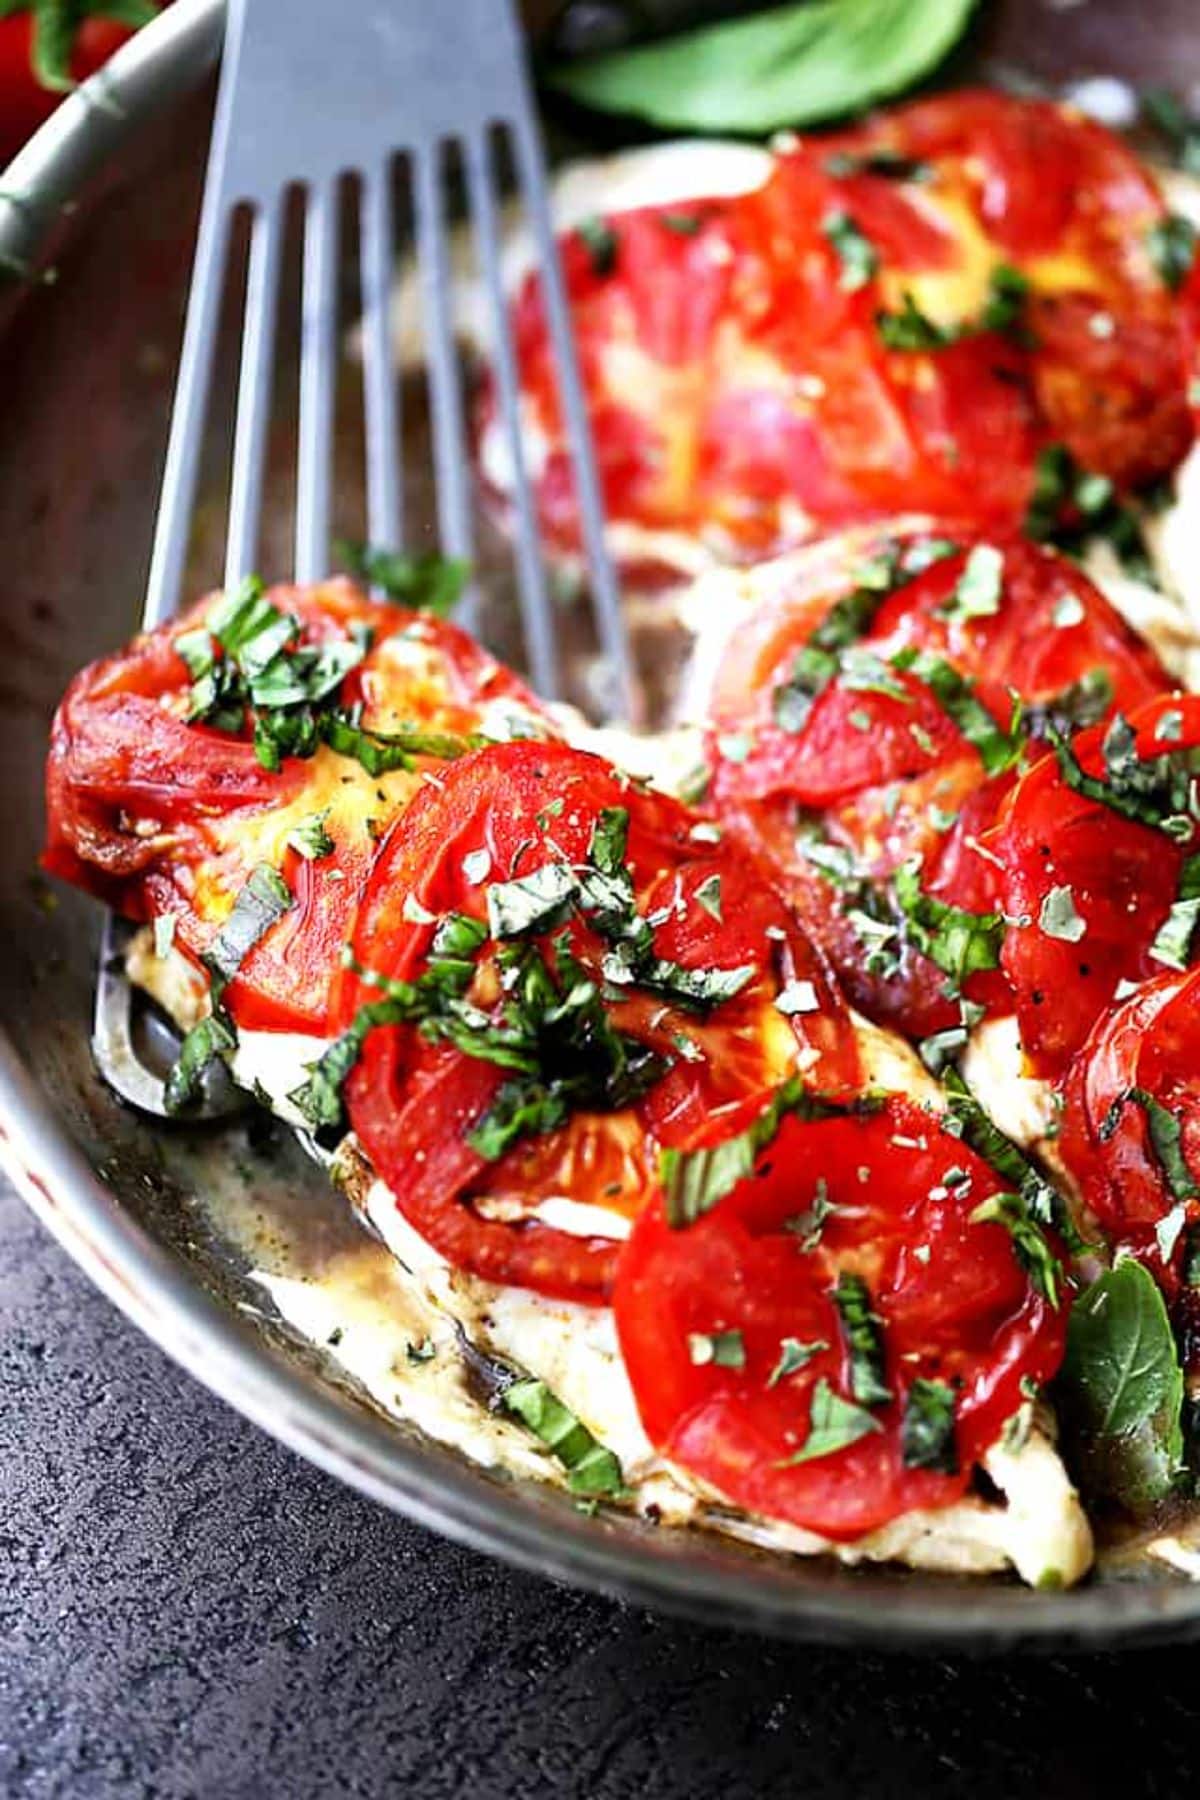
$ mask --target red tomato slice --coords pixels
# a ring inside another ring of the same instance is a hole
[[[1169,1292],[1177,1290],[1188,1234],[1180,1229],[1164,1258],[1155,1230],[1183,1199],[1188,1224],[1200,1221],[1200,972],[1165,972],[1099,1018],[1071,1067],[1065,1086],[1059,1152],[1083,1199],[1112,1243],[1125,1245],[1150,1265]],[[1182,1167],[1168,1169],[1155,1146],[1145,1105],[1132,1091],[1163,1108],[1175,1123]]]
[[[672,1230],[660,1201],[642,1213],[620,1257],[614,1301],[622,1352],[644,1426],[656,1449],[742,1508],[841,1540],[857,1538],[909,1510],[949,1505],[966,1491],[973,1468],[1021,1402],[1023,1376],[1040,1383],[1053,1375],[1061,1359],[1065,1318],[1033,1290],[1003,1225],[971,1222],[973,1209],[1003,1186],[992,1170],[924,1110],[894,1097],[878,1113],[805,1123],[789,1117],[749,1178],[693,1224]],[[851,1366],[832,1289],[847,1274],[863,1279],[882,1332],[888,1402],[868,1408],[875,1425],[855,1441],[809,1461],[793,1461],[808,1439],[814,1390],[823,1381],[845,1401],[853,1395]],[[906,1399],[918,1377],[954,1386],[955,1473],[903,1465],[902,1433]],[[734,1366],[697,1358],[697,1346],[721,1333],[735,1333]],[[777,1373],[788,1339],[808,1349],[808,1358],[790,1374]],[[814,1243],[804,1230],[818,1195],[830,1209]]]
[[[191,677],[173,646],[177,637],[201,624],[211,603],[206,600],[182,619],[83,671],[72,684],[55,717],[47,776],[48,837],[44,865],[138,920],[169,911],[177,916],[177,942],[195,957],[204,953],[256,863],[282,868],[295,903],[248,954],[224,998],[236,1021],[247,1028],[322,1031],[330,982],[378,836],[423,782],[421,769],[440,766],[441,758],[421,758],[418,768],[373,778],[355,761],[322,746],[312,758],[286,757],[277,773],[261,767],[249,739],[186,722]],[[343,637],[352,625],[368,626],[374,634],[368,657],[346,677],[340,698],[345,706],[361,705],[363,725],[383,733],[404,728],[460,735],[478,731],[489,702],[506,702],[535,728],[554,730],[529,691],[455,626],[368,599],[344,581],[309,589],[275,588],[267,598],[299,620],[307,643]],[[336,849],[318,861],[307,861],[286,842],[297,824],[321,813]]]
[[[628,814],[626,862],[640,914],[652,922],[654,954],[690,970],[753,970],[752,978],[733,996],[698,1015],[635,982],[614,988],[601,967],[608,944],[587,914],[558,918],[533,940],[535,953],[565,981],[557,939],[564,930],[580,972],[601,985],[608,1024],[670,1064],[639,1099],[610,1109],[574,1110],[559,1125],[534,1130],[491,1160],[467,1139],[496,1104],[509,1071],[406,1023],[372,1029],[346,1092],[353,1127],[407,1220],[455,1265],[494,1281],[598,1303],[609,1291],[617,1235],[653,1192],[659,1151],[798,1067],[813,1081],[844,1093],[858,1081],[854,1033],[819,955],[806,940],[758,864],[695,839],[696,817],[665,795],[641,791],[596,757],[561,746],[526,744],[491,747],[447,768],[394,826],[374,866],[353,932],[354,955],[374,974],[411,982],[427,969],[439,919],[452,912],[486,920],[489,889],[548,867],[586,870],[594,829],[607,808]],[[530,1214],[537,1201],[555,1199],[606,1209],[613,1224],[579,1237]],[[482,946],[467,998],[494,1022],[502,1002],[496,943]],[[579,1045],[543,1036],[537,1075],[542,1085],[580,1065]],[[344,1029],[378,991],[348,972],[337,996],[337,1022]],[[786,992],[801,1007],[785,1019],[774,1003]]]
[[[973,912],[994,911],[997,901],[995,864],[976,847],[1014,777],[1007,772],[988,778],[979,754],[924,681],[890,669],[889,659],[910,648],[939,658],[975,685],[975,696],[1001,728],[1011,725],[1014,693],[1029,707],[1046,706],[1081,682],[1105,679],[1114,704],[1127,710],[1171,689],[1167,671],[1090,581],[1065,558],[1022,540],[954,532],[962,546],[884,598],[872,623],[853,647],[846,671],[819,692],[795,730],[777,721],[778,696],[833,605],[852,593],[861,558],[836,569],[832,552],[804,557],[791,590],[771,593],[734,633],[716,679],[708,744],[716,808],[781,864],[790,896],[834,963],[854,1003],[871,1016],[918,1037],[957,1023],[957,1007],[946,999],[944,976],[926,958],[905,949],[897,973],[872,975],[845,897],[798,848],[798,822],[817,814],[825,836],[851,853],[858,868],[881,881],[914,855],[922,857],[922,886],[938,899]],[[995,611],[966,617],[954,597],[977,550],[1001,559]],[[1002,999],[1007,984],[985,973],[972,977],[965,991],[983,1005]],[[923,541],[911,536],[897,541],[902,554]]]
[[[1080,464],[1128,488],[1169,473],[1189,446],[1190,297],[1172,292],[1151,262],[1146,236],[1166,215],[1156,184],[1117,137],[1068,109],[1046,102],[972,90],[895,108],[842,135],[800,140],[775,158],[769,180],[747,195],[612,214],[564,238],[567,282],[611,519],[704,542],[720,557],[750,560],[832,528],[910,510],[1015,528],[1028,509],[1039,452],[1062,443]],[[537,273],[528,275],[513,306],[526,413],[540,435],[536,485],[545,524],[553,542],[575,548],[578,524],[552,351]],[[980,328],[997,266],[1016,269],[1029,286],[1018,331]],[[906,293],[945,338],[929,349],[888,348],[876,315],[903,311]],[[477,420],[481,435],[497,426],[497,397],[487,379]]]
[[[997,887],[1008,924],[1001,959],[1014,993],[1024,1049],[1039,1073],[1049,1076],[1061,1073],[1123,981],[1141,981],[1162,972],[1150,950],[1178,895],[1182,866],[1193,848],[1156,828],[1121,816],[1108,805],[1073,790],[1051,756],[1027,772],[1002,804],[996,823],[981,840],[998,861]],[[1200,748],[1200,697],[1171,696],[1148,703],[1130,714],[1138,759],[1149,760],[1171,751],[1189,752]],[[1097,727],[1076,737],[1072,748],[1086,776],[1104,777],[1104,727]],[[1155,736],[1164,719],[1179,731],[1166,739]]]

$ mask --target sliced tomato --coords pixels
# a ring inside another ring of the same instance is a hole
[[[598,983],[608,1024],[662,1059],[658,1076],[636,1101],[609,1109],[572,1111],[560,1124],[533,1129],[491,1160],[469,1139],[500,1099],[508,1071],[410,1023],[376,1026],[346,1089],[351,1123],[406,1219],[456,1266],[498,1281],[596,1303],[609,1292],[617,1238],[653,1192],[659,1151],[798,1067],[821,1086],[852,1091],[859,1074],[853,1031],[824,966],[758,864],[708,844],[709,830],[675,800],[639,789],[596,757],[561,746],[526,744],[489,747],[446,769],[395,824],[371,872],[352,938],[355,957],[375,976],[411,982],[427,970],[440,919],[452,913],[487,919],[489,889],[549,867],[586,871],[594,832],[607,811],[628,815],[625,860],[638,910],[652,924],[654,955],[689,970],[750,971],[734,996],[696,1011],[634,978],[616,985],[594,915],[576,908],[533,937],[533,952],[569,987],[561,957],[564,940],[581,975]],[[595,1035],[564,1045],[545,1035],[536,1080],[544,1088],[594,1056]],[[493,1020],[503,1005],[496,943],[483,944],[467,998]],[[337,994],[337,1022],[344,1029],[378,993],[370,980],[348,971]],[[538,1201],[592,1206],[596,1232],[579,1235],[536,1216]]]
[[[374,778],[356,761],[322,747],[310,758],[287,757],[275,773],[259,764],[247,728],[237,735],[187,722],[191,678],[174,642],[204,619],[212,602],[206,600],[182,619],[83,671],[71,685],[55,717],[47,776],[48,837],[43,864],[137,920],[169,911],[177,917],[176,941],[194,957],[202,954],[229,913],[252,869],[262,861],[282,870],[294,894],[293,905],[249,953],[225,995],[235,1021],[249,1028],[321,1031],[325,1024],[330,981],[378,835],[443,758],[417,758],[415,767]],[[522,717],[525,729],[554,730],[530,692],[456,626],[369,600],[345,581],[310,589],[274,588],[267,598],[299,622],[301,642],[329,642],[359,625],[373,633],[369,655],[346,677],[340,699],[360,709],[364,726],[382,732],[412,729],[459,735],[479,731],[493,702]],[[321,814],[335,850],[308,862],[287,842],[297,825]]]
[[[1158,187],[1118,138],[1064,106],[971,90],[895,108],[841,135],[797,140],[775,156],[768,179],[749,194],[612,213],[563,238],[567,282],[611,519],[655,533],[663,561],[695,566],[669,534],[703,542],[719,556],[751,560],[833,528],[909,510],[1015,528],[1033,495],[1037,456],[1051,444],[1065,445],[1079,464],[1127,488],[1168,474],[1189,448],[1190,292],[1173,293],[1151,262],[1147,234],[1166,217]],[[538,274],[528,275],[513,305],[526,416],[539,435],[538,498],[550,537],[565,548],[578,544],[578,521],[552,350]],[[1003,264],[1028,283],[1021,318],[1006,329],[982,329],[994,271]],[[889,348],[877,315],[902,313],[909,300],[935,329],[932,348]],[[485,380],[477,419],[481,442],[499,427],[496,388]]]
[[[1080,684],[1102,683],[1098,705],[1129,709],[1170,690],[1171,679],[1154,654],[1081,571],[1063,557],[1020,539],[954,530],[957,553],[943,557],[885,598],[840,675],[829,681],[790,730],[778,713],[798,659],[832,611],[853,591],[861,554],[837,567],[831,551],[804,556],[790,589],[770,592],[733,634],[715,681],[708,743],[715,807],[767,850],[785,873],[789,893],[862,1011],[918,1037],[956,1023],[957,1007],[946,998],[944,977],[925,957],[904,948],[898,971],[873,975],[846,896],[804,852],[800,826],[810,820],[872,880],[884,880],[913,855],[922,858],[922,886],[937,899],[972,912],[992,912],[997,904],[995,865],[977,846],[1014,778],[1010,771],[987,776],[978,749],[941,704],[929,684],[890,666],[895,655],[911,650],[939,659],[966,680],[999,729],[1011,728],[1015,695],[1029,708],[1048,707]],[[1000,560],[993,612],[965,616],[955,597],[976,552]],[[990,975],[977,975],[966,990],[980,1004],[998,1001],[1007,987]],[[894,553],[910,555],[925,541],[920,536],[897,539]]]
[[[1182,1227],[1200,1222],[1200,970],[1162,973],[1100,1017],[1073,1063],[1066,1081],[1059,1152],[1083,1199],[1111,1242],[1125,1246],[1149,1264],[1170,1292],[1177,1291],[1189,1233]],[[1160,1107],[1170,1119],[1166,1135],[1176,1141],[1166,1158],[1155,1142],[1149,1108]],[[1161,1241],[1157,1231],[1182,1203],[1182,1215]]]
[[[804,1122],[790,1116],[749,1177],[694,1223],[672,1230],[660,1200],[643,1212],[621,1254],[614,1298],[621,1347],[643,1424],[657,1450],[745,1510],[842,1540],[857,1538],[911,1509],[945,1507],[965,1493],[977,1463],[1022,1401],[1022,1378],[1042,1383],[1061,1360],[1065,1316],[1034,1291],[1002,1224],[971,1221],[974,1210],[1002,1186],[994,1172],[926,1111],[893,1097],[876,1113]],[[854,1398],[853,1372],[833,1288],[847,1274],[863,1281],[882,1336],[884,1382],[891,1399],[867,1405],[864,1434],[824,1455],[797,1461],[810,1437],[814,1391],[820,1381],[844,1402]],[[954,1392],[953,1471],[904,1465],[902,1421],[916,1380],[948,1383]],[[722,1358],[705,1352],[721,1334],[734,1334]]]
[[[1002,804],[996,823],[983,836],[984,847],[997,859],[999,902],[1008,920],[1001,960],[1013,990],[1024,1049],[1039,1073],[1049,1076],[1061,1073],[1123,981],[1141,981],[1160,973],[1163,966],[1151,949],[1178,896],[1183,864],[1195,847],[1151,825],[1122,816],[1102,801],[1079,792],[1068,783],[1054,757],[1047,757],[1024,775]],[[1200,748],[1200,698],[1178,695],[1150,702],[1130,714],[1139,761]],[[1086,777],[1104,778],[1104,727],[1096,727],[1073,740],[1072,751]]]

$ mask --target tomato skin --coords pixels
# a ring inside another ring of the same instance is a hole
[[[1036,1073],[1060,1076],[1123,981],[1145,981],[1162,972],[1149,950],[1176,897],[1186,849],[1157,829],[1117,815],[1110,807],[1075,792],[1062,777],[1055,758],[1045,758],[1023,776],[1002,804],[996,821],[981,840],[1000,864],[997,880],[1000,902],[1009,921],[1000,960],[1014,993],[1023,1047]],[[1200,697],[1177,695],[1150,702],[1130,714],[1140,757],[1200,745]],[[1052,935],[1042,928],[1041,915],[1052,889],[1067,888],[1084,929],[1076,942]],[[1096,727],[1075,737],[1072,748],[1086,774],[1103,775],[1103,727]],[[1154,739],[1155,726],[1168,711],[1182,714],[1182,737],[1167,744]]]
[[[394,826],[373,870],[354,926],[353,953],[372,973],[409,981],[424,969],[435,927],[420,920],[455,912],[486,918],[484,885],[531,873],[549,860],[585,865],[596,820],[604,807],[629,812],[627,859],[643,916],[655,918],[655,953],[690,967],[756,968],[754,981],[699,1021],[635,988],[607,1007],[612,1023],[661,1055],[682,1028],[702,1052],[702,1061],[683,1058],[637,1102],[611,1115],[576,1113],[554,1131],[520,1141],[491,1163],[465,1140],[497,1097],[507,1071],[443,1043],[430,1043],[415,1025],[380,1026],[370,1033],[346,1091],[351,1123],[408,1221],[455,1265],[491,1281],[529,1286],[542,1293],[598,1304],[608,1296],[616,1252],[612,1236],[581,1237],[530,1217],[514,1222],[495,1216],[495,1201],[562,1196],[604,1206],[625,1218],[636,1214],[653,1192],[658,1152],[795,1068],[798,1046],[821,1083],[852,1092],[860,1075],[853,1032],[820,958],[803,937],[756,862],[729,859],[690,837],[696,817],[666,795],[638,791],[594,756],[562,746],[516,743],[482,750],[446,770]],[[812,981],[815,1008],[792,1019],[783,1063],[761,1034],[781,1026],[772,1002],[785,981]],[[343,1030],[376,990],[348,970],[335,991],[335,1020]],[[584,970],[598,977],[603,945],[595,931],[577,919],[569,925],[571,952]],[[720,874],[721,920],[692,901],[712,874]],[[473,882],[462,863],[484,850],[489,873]],[[470,1203],[481,1194],[493,1204],[490,1215]],[[605,1170],[621,1192],[606,1198]],[[553,931],[535,940],[546,956]]]
[[[672,1231],[658,1202],[641,1215],[621,1253],[614,1299],[620,1344],[643,1424],[656,1449],[744,1509],[846,1542],[877,1529],[907,1510],[947,1506],[964,1494],[974,1465],[1021,1402],[1021,1379],[1047,1380],[1061,1361],[1066,1316],[1034,1293],[1002,1226],[969,1222],[973,1209],[1002,1185],[990,1169],[921,1109],[894,1096],[875,1114],[805,1123],[789,1117],[748,1178],[694,1224]],[[845,1399],[851,1396],[848,1361],[831,1290],[843,1271],[863,1277],[882,1327],[890,1402],[873,1410],[882,1428],[825,1458],[783,1466],[806,1439],[812,1389],[822,1377]],[[960,1383],[956,1411],[957,1474],[903,1468],[899,1440],[904,1397],[916,1375]],[[745,1368],[693,1363],[688,1337],[732,1330],[742,1333]],[[819,1178],[834,1208],[809,1252],[785,1224],[811,1206]],[[822,1346],[800,1370],[771,1383],[785,1337]],[[967,1171],[970,1189],[956,1197],[943,1178],[954,1168]]]
[[[173,641],[202,622],[212,602],[205,600],[180,619],[83,671],[72,683],[54,718],[46,782],[48,826],[43,865],[137,921],[173,912],[178,946],[196,959],[204,953],[257,861],[280,867],[294,895],[293,905],[250,951],[224,996],[235,1022],[249,1029],[319,1031],[325,1029],[330,984],[375,847],[368,819],[384,821],[421,786],[421,773],[398,771],[374,782],[359,766],[323,747],[311,759],[285,758],[278,773],[262,768],[248,739],[186,722],[190,677]],[[348,582],[331,582],[314,589],[271,589],[272,602],[299,619],[309,642],[342,636],[356,623],[373,629],[373,648],[343,684],[342,703],[363,705],[366,723],[384,731],[406,723],[457,735],[477,730],[484,702],[498,698],[552,730],[530,692],[456,627],[369,600]],[[328,807],[335,853],[316,862],[306,861],[285,843],[290,826]]]
[[[908,674],[896,677],[905,699],[834,680],[819,693],[798,730],[787,730],[775,718],[775,696],[830,607],[854,589],[854,572],[880,544],[859,538],[852,557],[829,547],[796,558],[794,579],[781,591],[776,583],[733,633],[715,680],[707,745],[714,808],[749,842],[758,844],[777,864],[805,924],[829,954],[854,1004],[870,1017],[919,1038],[958,1023],[958,1004],[946,997],[944,974],[907,947],[895,975],[872,975],[840,893],[797,847],[798,824],[816,818],[826,839],[848,850],[865,874],[884,881],[912,856],[922,857],[921,885],[936,898],[979,914],[999,906],[995,865],[978,845],[1016,779],[1011,771],[987,777],[976,748],[964,738],[927,686]],[[1014,691],[1029,705],[1047,702],[1098,669],[1109,678],[1114,705],[1127,711],[1171,690],[1168,672],[1085,575],[1064,557],[1021,539],[955,528],[946,534],[962,546],[887,596],[857,647],[884,660],[911,648],[939,657],[975,684],[976,695],[1001,727],[1011,721]],[[996,613],[963,620],[953,614],[954,595],[972,550],[983,542],[1000,554],[1003,580]],[[967,997],[990,1008],[1007,998],[1007,979],[989,972],[968,979]],[[922,542],[920,534],[897,535],[898,549]]]
[[[9,160],[31,135],[51,115],[64,97],[61,92],[41,86],[33,71],[33,29],[31,12],[15,12],[0,19],[0,164]],[[134,34],[131,28],[101,17],[84,18],[75,30],[70,65],[71,80],[81,82],[105,64],[117,49]]]
[[[1148,1264],[1169,1294],[1178,1292],[1187,1234],[1180,1231],[1168,1257],[1164,1259],[1154,1228],[1171,1213],[1177,1203],[1153,1146],[1143,1106],[1124,1098],[1136,1087],[1167,1108],[1181,1124],[1180,1152],[1195,1181],[1200,1183],[1200,969],[1160,974],[1099,1017],[1072,1064],[1065,1081],[1059,1153],[1083,1200],[1111,1243],[1124,1246]],[[1188,1224],[1200,1222],[1200,1199],[1184,1202]]]
[[[766,182],[748,194],[614,213],[602,221],[612,240],[601,255],[575,231],[562,240],[566,275],[609,514],[614,521],[701,542],[723,560],[752,560],[839,527],[909,510],[1014,529],[1030,503],[1038,453],[1063,443],[1079,464],[1127,489],[1169,473],[1192,443],[1187,384],[1194,357],[1192,289],[1172,294],[1150,262],[1145,235],[1166,213],[1156,182],[1110,132],[1059,104],[970,90],[891,109],[842,134],[800,139],[775,156]],[[578,523],[540,286],[531,273],[513,304],[524,399],[543,440],[537,494],[549,538],[565,549],[578,544]],[[882,342],[875,315],[900,309],[906,289],[944,329],[978,320],[986,301],[988,271],[1004,263],[1029,282],[1023,334],[973,330],[932,350],[895,350]],[[879,259],[859,283],[843,266],[828,222],[848,217]],[[844,161],[883,151],[923,164],[923,179],[898,180]],[[497,421],[495,386],[485,382],[477,422],[480,439]]]

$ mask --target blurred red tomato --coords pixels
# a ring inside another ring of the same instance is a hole
[[[70,87],[91,75],[159,9],[153,0],[59,0],[47,7],[43,0],[39,39],[33,8],[23,8],[0,17],[0,165],[11,159],[38,126],[49,117]]]

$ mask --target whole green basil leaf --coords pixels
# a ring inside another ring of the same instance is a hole
[[[1055,1390],[1064,1428],[1068,1462],[1088,1499],[1110,1501],[1136,1516],[1165,1498],[1176,1484],[1183,1455],[1181,1420],[1183,1377],[1163,1297],[1151,1274],[1134,1259],[1125,1259],[1099,1277],[1077,1300],[1069,1322],[1064,1363]]]
[[[975,0],[805,0],[695,29],[660,40],[546,67],[541,74],[545,85],[594,110],[634,116],[664,127],[717,132],[765,133],[787,126],[800,126],[850,113],[907,88],[936,67],[964,32]]]

